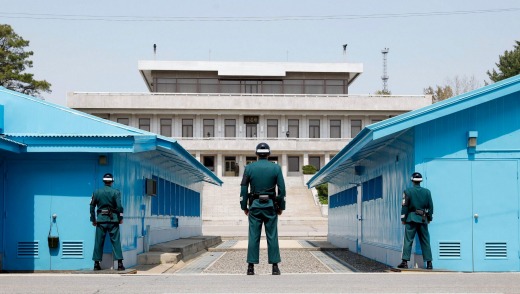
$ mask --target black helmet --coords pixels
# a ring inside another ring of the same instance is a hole
[[[259,143],[256,148],[256,154],[261,157],[266,157],[270,155],[270,148],[268,144],[261,142],[263,143]]]
[[[114,180],[113,175],[111,173],[108,173],[104,174],[103,178],[103,182],[113,182]]]
[[[416,172],[415,172],[412,174],[411,181],[416,182],[421,182],[422,180],[422,175],[420,173]]]

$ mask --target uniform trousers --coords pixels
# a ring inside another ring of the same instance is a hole
[[[428,228],[428,224],[426,223],[407,222],[405,225],[405,232],[402,259],[403,260],[409,261],[410,259],[412,244],[416,234],[417,234],[420,243],[424,261],[432,261],[432,256],[430,244],[430,240]]]
[[[94,250],[92,259],[95,261],[102,261],[103,251],[103,246],[105,241],[105,237],[107,233],[109,234],[115,261],[116,260],[123,260],[123,257],[121,245],[120,234],[119,223],[111,222],[113,223],[98,223],[96,227],[95,240]]]
[[[248,217],[249,221],[249,236],[247,258],[248,263],[259,264],[259,254],[262,225],[265,224],[265,229],[268,251],[268,264],[279,263],[281,260],[278,239],[278,234],[277,225],[278,215],[273,207],[261,208],[252,207],[249,211]]]

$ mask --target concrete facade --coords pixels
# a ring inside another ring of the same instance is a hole
[[[218,176],[241,176],[247,163],[256,160],[254,153],[255,146],[262,141],[268,142],[272,150],[271,160],[279,162],[286,176],[300,176],[304,165],[311,164],[320,169],[365,126],[431,104],[431,96],[400,96],[348,95],[348,88],[362,72],[363,64],[341,63],[301,63],[217,62],[139,61],[139,70],[151,93],[69,93],[67,103],[69,107],[105,118],[176,139],[195,157]]]

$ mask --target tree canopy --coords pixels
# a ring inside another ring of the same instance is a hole
[[[482,86],[480,84],[476,79],[475,76],[468,77],[464,76],[456,76],[452,79],[448,78],[446,80],[446,84],[443,86],[436,85],[435,87],[429,86],[423,90],[424,94],[433,96],[433,103],[438,102],[449,98],[458,95],[474,90]]]
[[[491,81],[496,82],[516,75],[520,74],[520,41],[516,41],[516,45],[514,46],[514,50],[509,51],[505,50],[504,55],[499,55],[499,62],[495,64],[498,68],[497,72],[494,68],[491,72],[487,70],[487,73]]]
[[[10,25],[0,24],[0,85],[8,89],[30,95],[38,96],[42,91],[50,93],[50,83],[44,80],[35,80],[33,74],[25,72],[26,69],[32,67],[33,63],[29,58],[33,55],[33,51],[26,51],[25,48],[29,45],[29,41],[25,40],[14,32],[14,31]]]

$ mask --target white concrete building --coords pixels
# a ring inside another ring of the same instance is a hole
[[[271,160],[278,162],[287,176],[301,176],[303,165],[311,164],[318,168],[322,167],[354,137],[365,126],[405,112],[423,107],[431,104],[431,96],[399,96],[349,95],[349,87],[363,71],[362,64],[354,63],[222,62],[140,61],[138,67],[150,93],[69,93],[67,103],[69,107],[107,119],[173,138],[218,176],[240,177],[247,163],[256,160],[254,149],[259,142],[267,142],[272,149]]]

